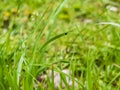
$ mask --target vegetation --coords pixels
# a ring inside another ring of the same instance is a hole
[[[120,13],[120,5],[119,0],[0,0],[0,35],[0,90],[54,90],[56,89],[63,90],[63,83],[65,84],[64,90],[120,90],[120,45],[119,47],[120,41],[120,19],[119,21]],[[59,86],[55,87],[54,76],[56,72],[60,74],[60,81]],[[71,87],[69,83],[66,79],[66,77],[72,79],[72,84]],[[67,70],[72,73],[66,73],[62,70]],[[51,71],[52,77],[49,77],[50,73],[47,71]],[[41,81],[43,75],[47,76]]]

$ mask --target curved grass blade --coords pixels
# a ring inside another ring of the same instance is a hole
[[[41,52],[49,43],[50,43],[55,40],[68,34],[70,31],[69,32],[63,33],[56,36],[48,40],[40,49]]]
[[[99,24],[103,25],[101,24],[106,25],[110,25],[118,27],[120,27],[120,24],[113,22],[100,22]]]

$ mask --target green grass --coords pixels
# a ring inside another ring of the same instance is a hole
[[[0,14],[1,12],[0,19],[0,90],[56,90],[54,81],[55,79],[54,75],[57,71],[60,75],[60,84],[58,87],[59,90],[63,90],[62,86],[63,82],[66,87],[63,89],[68,90],[119,90],[120,88],[120,53],[120,30],[119,12],[120,14],[119,8],[120,8],[118,0],[114,1],[115,0],[56,0],[58,1],[52,0],[21,0],[19,1],[15,0],[11,1],[7,0],[0,0],[1,5],[0,6]],[[38,77],[43,76],[41,75],[46,75],[46,79],[41,82],[38,81]],[[67,83],[66,77],[71,78],[73,85],[70,87],[68,81]],[[70,70],[71,74],[67,74],[61,71],[65,69]],[[48,71],[49,69],[52,73],[52,77],[50,79]],[[74,85],[77,83],[77,86]]]

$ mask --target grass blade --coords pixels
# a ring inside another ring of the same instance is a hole
[[[40,49],[41,52],[49,43],[50,43],[55,40],[59,38],[67,35],[70,31],[69,32],[63,33],[56,36],[47,41]]]

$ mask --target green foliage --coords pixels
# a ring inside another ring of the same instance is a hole
[[[64,82],[65,88],[63,89],[70,90],[120,90],[120,72],[119,74],[120,67],[120,49],[119,45],[120,39],[120,33],[119,8],[119,0],[116,1],[112,0],[57,0],[15,0],[0,0],[1,5],[0,6],[0,59],[0,90],[52,90],[56,89],[54,81],[55,79],[54,75],[57,71],[60,75],[60,82],[57,88],[61,90],[64,88],[62,86]],[[72,79],[72,84],[71,87],[69,83],[66,79],[66,77]],[[63,72],[61,72],[65,69],[71,71],[69,75]],[[45,76],[46,76],[45,80],[41,80],[41,76]],[[51,70],[51,78],[49,73],[46,71]]]

